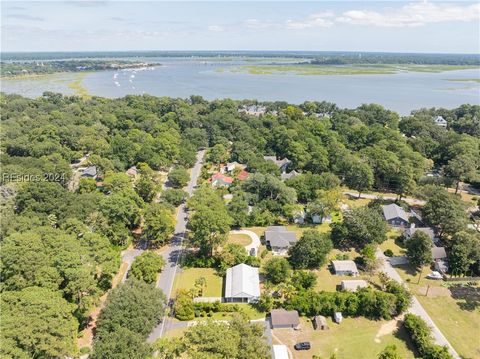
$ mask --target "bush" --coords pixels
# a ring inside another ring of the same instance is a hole
[[[175,302],[174,309],[174,313],[176,318],[182,321],[192,320],[196,316],[194,303],[192,297],[189,292],[184,291],[178,292]]]
[[[168,176],[168,180],[172,187],[177,189],[183,187],[187,184],[189,179],[189,175],[188,171],[184,168],[180,167],[174,169],[170,172]]]
[[[145,281],[147,283],[152,283],[156,282],[157,276],[165,264],[164,259],[159,255],[154,252],[149,251],[145,251],[133,261],[131,269],[129,274],[134,277],[141,280]]]
[[[411,314],[406,314],[404,320],[404,327],[411,338],[419,353],[424,359],[452,359],[452,357],[449,353],[447,347],[443,347],[433,343],[430,330],[427,323],[421,317]]]
[[[184,202],[187,196],[187,194],[184,190],[180,189],[166,189],[161,195],[161,200],[170,204],[175,207],[177,207]]]
[[[384,255],[388,257],[393,257],[394,254],[392,250],[390,249],[388,249],[384,251]]]

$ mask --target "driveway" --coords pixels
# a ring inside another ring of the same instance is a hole
[[[182,252],[183,248],[182,244],[185,237],[188,213],[186,211],[186,204],[181,204],[177,213],[176,223],[174,235],[168,247],[163,254],[166,264],[162,272],[156,285],[158,288],[162,290],[166,297],[167,303],[169,303],[171,298],[171,294],[176,273],[178,269],[178,262]],[[190,174],[190,181],[185,189],[190,197],[193,193],[199,176],[201,171],[205,150],[197,152],[197,160]],[[153,330],[148,339],[148,342],[153,342],[162,336],[166,329],[170,325],[167,319],[167,314],[166,314],[159,325]]]
[[[250,253],[251,248],[255,248],[255,250],[256,256],[258,253],[258,249],[261,244],[260,239],[256,233],[252,231],[248,230],[234,230],[229,232],[232,234],[241,234],[246,235],[250,237],[252,241],[251,243],[245,246],[247,253]]]
[[[436,344],[442,345],[447,347],[451,355],[456,359],[460,359],[459,355],[444,336],[428,314],[415,296],[413,296],[411,305],[409,309],[409,312],[416,315],[420,317],[428,324],[432,331],[432,335]],[[381,270],[387,274],[390,278],[400,283],[405,285],[404,282],[398,273],[392,266],[388,258],[384,255],[380,249],[377,249],[376,256],[381,262]]]

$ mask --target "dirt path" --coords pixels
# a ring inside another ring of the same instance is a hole
[[[375,342],[379,343],[381,342],[380,338],[384,336],[389,335],[393,333],[398,329],[398,325],[399,321],[403,321],[404,315],[402,315],[398,317],[383,324],[379,329],[375,337]]]

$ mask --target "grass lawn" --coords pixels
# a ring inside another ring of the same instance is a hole
[[[366,206],[369,202],[373,201],[371,199],[361,198],[357,198],[346,195],[345,194],[341,202],[347,205],[351,208],[357,208]]]
[[[204,290],[203,297],[221,297],[222,295],[223,278],[217,275],[215,270],[210,268],[185,268],[176,276],[173,288],[174,288],[173,293],[181,289],[189,290],[195,288],[195,280],[203,276],[206,280],[206,286]]]
[[[308,319],[302,317],[301,322],[302,329],[297,331],[290,329],[277,329],[273,330],[273,338],[274,344],[281,342],[289,347],[295,359],[310,359],[314,355],[324,358],[328,358],[336,353],[338,359],[367,359],[376,358],[379,353],[388,345],[395,344],[400,353],[400,357],[407,359],[415,357],[407,341],[406,333],[401,329],[397,330],[397,323],[394,321],[374,321],[363,318],[345,318],[340,325],[333,323],[331,319],[327,318],[328,325],[330,329],[322,331],[321,330],[315,331]],[[308,351],[294,351],[293,344],[303,341],[310,341],[312,348]]]
[[[402,232],[398,229],[392,228],[387,232],[387,240],[380,245],[380,247],[383,252],[388,249],[392,250],[395,256],[405,255],[406,250],[400,246],[395,242],[395,240],[401,233]]]
[[[242,234],[229,234],[227,243],[238,244],[242,246],[246,246],[250,244],[252,242],[250,237],[248,235]]]
[[[443,281],[431,280],[424,277],[431,271],[427,266],[423,269],[421,281],[417,284],[419,276],[418,272],[415,275],[409,266],[400,266],[395,268],[402,278],[409,281],[408,286],[445,336],[460,355],[466,358],[480,358],[480,339],[478,335],[480,332],[480,312],[478,308],[472,310],[462,309],[460,306],[465,304],[465,300],[459,300],[452,298]],[[428,286],[430,287],[428,296],[425,296]]]
[[[251,305],[246,303],[235,303],[240,307],[242,312],[246,314],[248,319],[251,320],[265,318],[265,313],[260,312]],[[219,312],[217,313],[213,313],[211,317],[198,317],[194,319],[200,321],[209,319],[218,320],[230,320],[235,313],[233,312]]]
[[[344,251],[341,251],[337,249],[333,249],[330,253],[329,258],[326,264],[321,268],[317,270],[311,271],[317,275],[317,283],[314,290],[321,291],[327,291],[331,292],[337,290],[337,285],[339,285],[342,280],[363,279],[368,280],[370,277],[361,275],[356,277],[348,276],[341,276],[332,274],[328,268],[331,260],[335,260],[338,255],[347,255],[350,260],[356,259],[355,258],[360,255],[354,250],[348,252]]]

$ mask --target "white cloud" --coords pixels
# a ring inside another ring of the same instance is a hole
[[[268,20],[267,21],[263,21],[256,19],[248,19],[244,21],[243,21],[242,25],[246,28],[251,29],[265,29],[270,28],[275,26],[277,25],[273,22]]]
[[[209,31],[218,32],[223,32],[224,30],[224,28],[218,25],[212,25],[208,26],[208,28]]]
[[[290,20],[290,19],[286,21],[286,25],[288,29],[293,29],[295,30],[311,28],[328,27],[333,25],[332,18],[336,15],[330,11],[326,11],[324,12],[316,13],[309,16],[307,19],[298,21]]]
[[[386,27],[407,27],[422,26],[430,23],[451,22],[459,21],[466,22],[477,20],[480,18],[480,4],[476,4],[464,6],[456,4],[443,4],[424,2],[418,3],[411,3],[397,9],[389,9],[385,12],[381,12],[365,10],[353,10],[345,12],[340,16],[336,18],[336,22],[355,25],[364,25]]]

